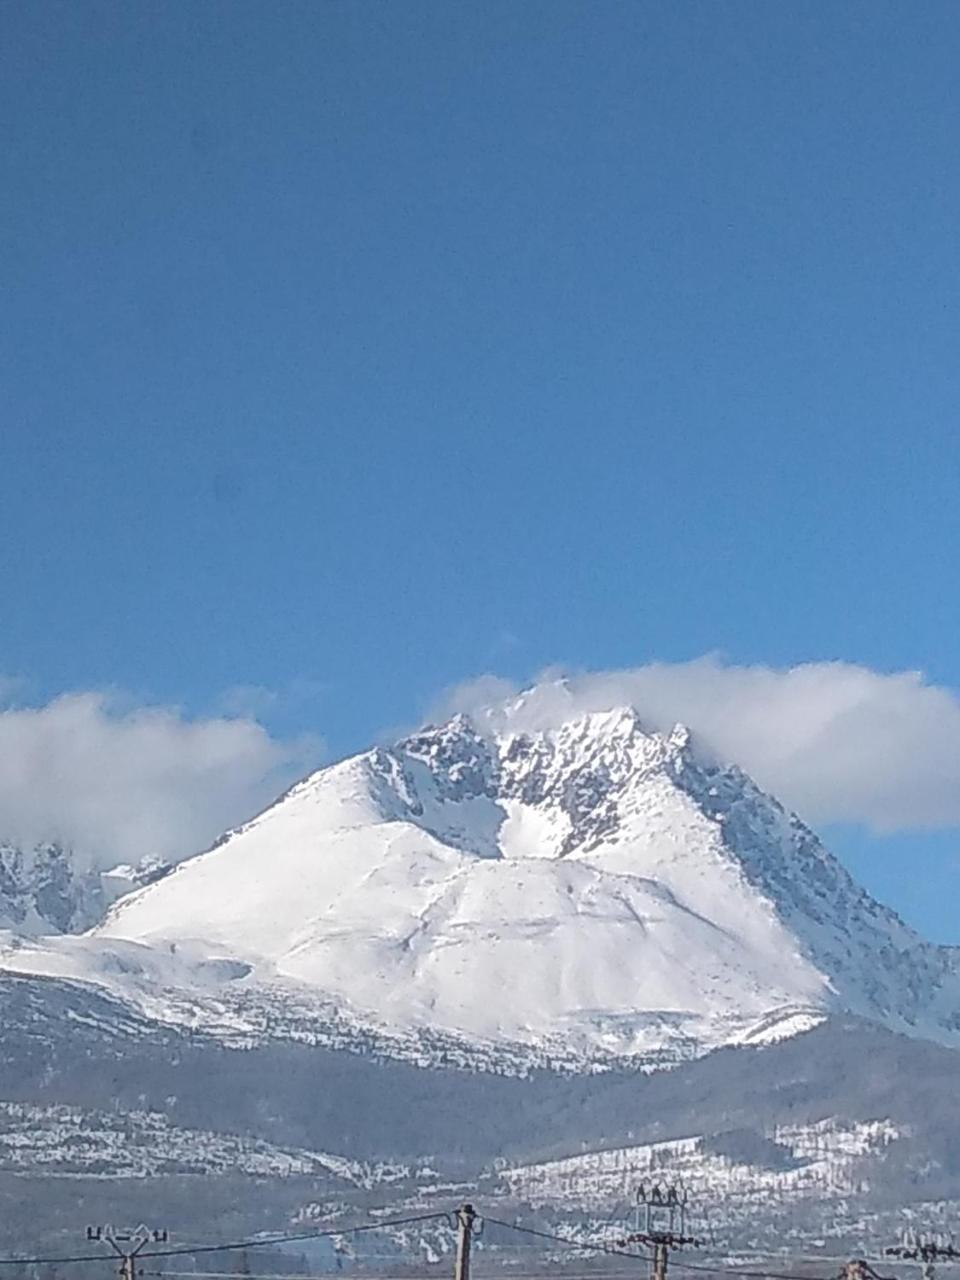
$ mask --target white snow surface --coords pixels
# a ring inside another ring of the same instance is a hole
[[[143,1178],[172,1173],[210,1174],[225,1173],[267,1177],[317,1176],[327,1174],[340,1181],[365,1189],[409,1176],[409,1168],[394,1164],[357,1162],[331,1153],[281,1147],[249,1136],[176,1126],[163,1113],[114,1109],[107,1112],[62,1105],[40,1105],[0,1101],[0,1172],[35,1173],[39,1167],[47,1176]]]
[[[739,772],[703,757],[680,726],[670,734],[647,732],[635,710],[618,708],[536,733],[498,735],[463,716],[319,771],[301,782],[265,812],[159,880],[121,899],[88,935],[0,945],[0,966],[99,983],[142,1004],[144,988],[178,993],[168,1009],[203,991],[291,991],[300,1005],[314,996],[374,1028],[441,1031],[481,1042],[531,1046],[560,1041],[582,1056],[683,1057],[727,1043],[764,1043],[805,1029],[830,1012],[850,1011],[912,1033],[960,1043],[960,990],[955,953],[926,943],[857,887],[811,832]]]
[[[499,1174],[512,1196],[534,1206],[570,1205],[580,1209],[601,1210],[633,1200],[638,1184],[655,1182],[666,1167],[697,1203],[722,1196],[728,1206],[754,1207],[755,1212],[779,1197],[835,1198],[864,1193],[876,1163],[902,1135],[889,1119],[853,1123],[830,1118],[812,1124],[774,1127],[766,1136],[765,1162],[733,1156],[716,1149],[716,1139],[700,1136],[599,1151],[526,1166],[505,1167]]]

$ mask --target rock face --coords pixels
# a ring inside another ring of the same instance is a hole
[[[58,843],[43,843],[27,850],[9,843],[0,843],[0,926],[31,934],[72,932],[88,928],[101,918],[107,904],[103,897],[99,873],[79,873],[75,871],[70,852]]]
[[[8,842],[0,842],[0,928],[31,936],[80,933],[101,922],[108,907],[119,897],[161,878],[171,869],[170,864],[156,858],[145,857],[135,866],[119,866],[105,872],[94,869],[78,869],[70,849],[57,842],[44,842],[28,848]]]
[[[314,773],[262,814],[156,883],[119,901],[89,941],[103,947],[135,942],[157,954],[176,955],[219,965],[236,990],[296,992],[298,1001],[324,1000],[372,1027],[436,1030],[487,1044],[562,1045],[581,1057],[688,1057],[722,1044],[763,1042],[805,1029],[827,1014],[849,1012],[911,1034],[960,1042],[960,988],[955,951],[928,944],[857,886],[811,831],[737,769],[709,760],[680,725],[669,733],[648,732],[635,711],[622,707],[533,732],[493,732],[463,716]]]

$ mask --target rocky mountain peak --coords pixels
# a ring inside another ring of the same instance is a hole
[[[809,829],[736,768],[713,761],[683,726],[654,731],[632,707],[543,719],[464,714],[318,772],[208,851],[127,897],[84,942],[90,952],[60,948],[41,962],[116,983],[147,982],[149,989],[243,982],[244,999],[273,1001],[291,983],[299,1005],[346,1008],[359,1025],[448,1032],[487,1044],[578,1045],[577,1053],[663,1058],[789,1033],[833,1012],[848,1011],[918,1034],[960,1041],[960,986],[952,953],[927,943],[859,888]],[[186,1008],[195,997],[180,991],[173,1003]],[[26,968],[30,954],[21,948],[15,962]]]
[[[392,753],[410,773],[415,765],[420,765],[427,771],[440,797],[454,801],[458,801],[495,793],[497,782],[497,760],[494,746],[483,736],[469,716],[459,713],[444,725],[427,727],[397,744]]]
[[[498,810],[483,825],[482,856],[503,856],[506,852],[496,833],[509,817],[508,808],[517,804],[537,810],[555,820],[557,839],[538,848],[534,856],[562,856],[614,834],[620,822],[622,797],[656,773],[676,779],[699,759],[689,731],[680,724],[667,734],[648,730],[633,707],[616,707],[607,711],[585,713],[549,728],[495,730],[461,712],[443,724],[427,726],[388,749],[378,749],[372,756],[373,767],[395,803],[386,807],[391,815],[404,814],[465,849],[467,836],[452,819],[455,806],[485,799]]]

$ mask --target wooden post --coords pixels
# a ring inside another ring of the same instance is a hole
[[[476,1216],[472,1204],[466,1203],[457,1211],[458,1233],[455,1272],[455,1280],[469,1280],[470,1272],[470,1256],[473,1225]]]

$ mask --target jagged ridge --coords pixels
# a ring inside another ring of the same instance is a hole
[[[960,985],[952,952],[926,943],[860,889],[810,831],[740,771],[708,758],[680,725],[670,733],[648,732],[635,710],[622,708],[524,732],[461,716],[325,769],[299,783],[272,807],[163,879],[120,900],[90,937],[7,954],[10,967],[100,983],[163,1019],[247,1021],[241,1009],[297,1010],[265,1021],[302,1023],[304,1009],[334,1010],[339,1023],[381,1031],[395,1044],[430,1033],[515,1053],[517,1045],[595,1062],[626,1054],[659,1066],[727,1043],[762,1042],[806,1028],[830,1012],[850,1011],[904,1031],[951,1041],[960,1038]]]

